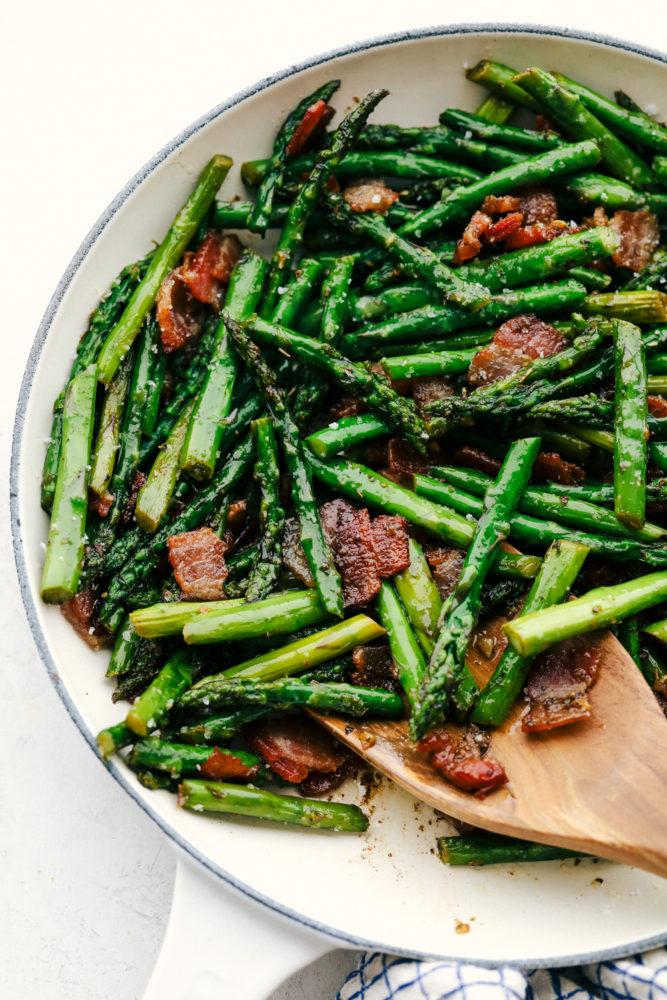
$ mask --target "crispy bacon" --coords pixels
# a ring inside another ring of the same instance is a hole
[[[555,452],[539,452],[533,467],[533,479],[537,482],[549,481],[564,485],[573,485],[584,482],[586,477],[585,470],[574,463],[567,461],[559,454]]]
[[[448,378],[444,376],[426,376],[411,380],[414,402],[419,415],[423,415],[423,409],[429,403],[450,397],[454,394],[452,385]]]
[[[225,545],[210,527],[205,527],[195,530],[168,537],[169,559],[177,582],[188,599],[205,601],[224,598],[223,585],[228,573],[225,561]]]
[[[95,511],[100,518],[106,517],[113,504],[113,496],[107,492],[104,496],[100,496],[91,489],[89,489],[88,500],[88,505],[89,509]]]
[[[537,223],[547,223],[557,221],[559,213],[556,198],[549,189],[541,187],[525,188],[519,195],[518,210],[524,215],[524,225],[531,226]]]
[[[461,732],[454,733],[444,730],[428,736],[417,744],[418,752],[433,754],[431,761],[434,767],[441,771],[447,780],[462,790],[472,792],[479,798],[483,798],[492,791],[506,783],[508,779],[502,764],[492,756],[487,755],[488,739],[475,726],[469,725]]]
[[[487,195],[481,205],[481,212],[490,215],[499,214],[503,214],[520,210],[520,203],[519,198],[511,195],[496,196]]]
[[[427,560],[433,571],[433,577],[441,599],[446,600],[454,590],[459,579],[465,557],[464,552],[458,549],[433,546],[427,546],[424,551]]]
[[[380,515],[372,520],[371,525],[372,540],[376,558],[377,571],[380,578],[387,579],[408,568],[410,561],[406,519],[396,515]]]
[[[181,348],[200,331],[200,327],[196,318],[197,302],[184,279],[184,271],[188,265],[190,255],[185,254],[186,263],[169,273],[162,283],[156,297],[156,316],[161,332],[161,345],[166,354]]]
[[[300,540],[300,530],[298,518],[288,518],[285,523],[282,541],[282,560],[284,565],[300,580],[308,587],[315,587],[315,581]]]
[[[489,226],[483,235],[483,242],[489,245],[493,245],[497,243],[507,241],[511,235],[521,228],[523,221],[523,215],[519,212],[513,212],[504,216]]]
[[[455,451],[452,460],[454,464],[482,472],[495,478],[501,466],[501,462],[479,449],[469,445],[463,446]]]
[[[524,314],[512,318],[501,325],[494,335],[493,341],[475,355],[469,369],[467,378],[469,383],[476,386],[488,385],[527,366],[531,359],[548,356],[558,353],[568,345],[568,339],[551,325],[544,322],[533,314]]]
[[[663,418],[667,417],[667,401],[663,396],[655,395],[649,395],[647,398],[648,410],[651,416],[659,418]]]
[[[242,245],[235,235],[221,237],[217,232],[209,231],[194,255],[188,255],[188,260],[182,270],[182,276],[193,296],[201,302],[219,308],[223,297],[224,287],[229,281],[232,271],[243,251]]]
[[[473,258],[482,250],[481,238],[492,223],[491,216],[483,212],[477,211],[473,215],[466,227],[461,238],[458,242],[453,259],[454,265],[460,265]]]
[[[386,213],[393,203],[399,199],[399,193],[379,182],[368,182],[344,188],[343,197],[353,211],[362,213],[367,212],[377,212],[382,214]]]
[[[319,797],[329,793],[339,787],[348,776],[354,772],[361,763],[352,753],[348,753],[342,765],[336,770],[332,772],[322,772],[312,771],[300,784],[300,790],[306,797]]]
[[[265,761],[273,771],[291,783],[303,782],[312,772],[323,773],[337,772],[343,765],[347,755],[344,749],[323,729],[306,717],[284,715],[274,718],[257,720],[245,727],[244,733],[253,751]]]
[[[320,99],[307,108],[300,122],[297,126],[285,150],[287,156],[295,156],[305,151],[310,141],[320,133],[334,114],[334,109],[327,105],[325,101]]]
[[[588,718],[591,710],[587,693],[597,679],[602,654],[595,644],[598,639],[594,634],[555,644],[539,656],[534,663],[524,690],[529,703],[528,711],[522,718],[522,730],[529,732],[544,731]]]
[[[529,226],[523,226],[512,232],[504,242],[505,249],[509,251],[516,250],[547,243],[558,237],[567,233],[569,228],[567,224],[559,219],[552,222],[537,222]]]
[[[88,588],[78,592],[70,601],[61,605],[61,613],[85,642],[94,649],[98,649],[110,642],[111,637],[106,629],[99,623],[98,614],[101,603],[100,591],[95,588]]]
[[[341,395],[339,399],[332,404],[330,410],[330,416],[331,420],[337,420],[345,417],[358,415],[363,412],[363,405],[360,400],[345,390]]]
[[[400,438],[391,438],[387,445],[388,467],[391,472],[401,477],[409,476],[413,474],[427,474],[434,463],[427,455],[422,455]]]
[[[344,605],[360,607],[367,605],[379,591],[381,583],[378,573],[369,513],[367,509],[357,510],[344,499],[336,499],[321,506],[319,512],[325,537],[331,549],[336,567],[341,575]]]
[[[376,687],[395,692],[400,692],[401,687],[396,674],[392,657],[388,646],[370,646],[356,647],[353,652],[354,671],[349,675],[349,682],[354,685],[366,687]]]
[[[530,362],[530,358],[513,348],[503,347],[493,342],[477,352],[473,358],[467,373],[467,380],[470,385],[477,387],[489,385],[518,371],[528,366]]]
[[[260,768],[259,764],[250,765],[246,764],[237,756],[227,753],[223,753],[216,747],[207,759],[201,766],[200,770],[201,776],[209,780],[230,781],[238,780],[243,781],[252,780],[259,772]]]
[[[620,248],[614,253],[612,260],[618,265],[626,267],[636,272],[640,271],[650,263],[654,251],[658,245],[660,237],[660,230],[657,218],[651,213],[647,211],[635,211],[621,210],[614,213],[608,225],[617,232],[621,240]]]

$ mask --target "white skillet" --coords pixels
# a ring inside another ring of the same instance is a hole
[[[450,832],[445,820],[398,788],[385,782],[370,798],[371,826],[364,837],[325,835],[234,820],[222,821],[178,810],[172,795],[145,791],[119,761],[110,762],[113,775],[170,837],[180,854],[174,901],[165,943],[146,997],[209,998],[226,985],[236,1000],[265,997],[290,972],[337,945],[491,965],[562,966],[633,953],[667,941],[667,880],[607,862],[555,863],[474,870],[445,869],[433,854],[436,835]],[[42,658],[70,714],[93,749],[97,730],[124,717],[125,707],[111,704],[111,684],[104,680],[105,656],[88,651],[55,609],[41,605],[38,592],[48,521],[39,507],[39,481],[52,401],[63,383],[87,316],[122,265],[144,254],[153,239],[160,239],[205,162],[215,151],[231,154],[236,162],[221,197],[244,196],[238,169],[243,160],[267,155],[278,122],[300,97],[333,76],[344,81],[334,103],[339,115],[372,87],[387,86],[391,92],[373,120],[431,125],[446,105],[474,109],[482,93],[464,77],[463,68],[489,56],[518,67],[536,64],[560,70],[610,95],[620,86],[667,118],[667,57],[617,41],[544,28],[494,25],[434,29],[369,41],[292,68],[223,103],[187,129],[132,178],[86,238],[59,285],[38,332],[25,373],[16,420],[12,472],[12,520],[17,564],[27,615]],[[354,799],[356,789],[345,787],[345,799]]]

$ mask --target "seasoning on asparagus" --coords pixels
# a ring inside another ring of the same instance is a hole
[[[630,323],[614,322],[614,332],[616,407],[614,437],[614,472],[615,512],[618,519],[629,527],[638,529],[644,526],[646,495],[645,487],[646,477],[647,403],[645,358],[640,330]]]
[[[285,517],[285,512],[281,505],[279,491],[279,470],[276,439],[272,420],[266,417],[256,421],[251,425],[257,454],[254,475],[261,488],[260,514],[261,536],[257,560],[253,566],[245,596],[248,602],[258,601],[267,596],[274,587],[281,568],[282,539]]]

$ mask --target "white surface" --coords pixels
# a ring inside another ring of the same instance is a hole
[[[56,7],[44,3],[14,7],[3,64],[4,136],[14,140],[2,159],[6,170],[2,275],[4,280],[1,444],[7,455],[18,382],[33,335],[54,286],[86,231],[129,176],[167,140],[214,104],[270,72],[322,50],[379,33],[443,21],[442,3],[412,3],[408,13],[343,2],[333,8],[311,3],[259,4],[239,8],[200,0],[191,21],[184,5],[171,2],[84,4],[66,0]],[[5,660],[0,677],[0,722],[4,736],[0,832],[4,905],[0,913],[0,982],[4,991],[30,1000],[37,997],[99,998],[140,996],[164,933],[174,867],[159,830],[132,804],[100,766],[65,713],[35,652],[16,589],[3,509],[2,553],[7,581],[0,622]],[[605,9],[604,31],[651,46],[667,48],[667,27],[652,15],[652,4],[637,2],[631,14]],[[302,983],[301,996],[328,998],[345,974],[343,959]],[[593,31],[601,27],[599,12],[584,13],[575,3],[561,3],[552,13],[569,26]],[[533,4],[505,2],[503,20],[533,21]],[[494,20],[498,5],[478,3],[464,15],[475,21]]]

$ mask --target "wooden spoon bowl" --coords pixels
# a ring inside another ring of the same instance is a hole
[[[588,720],[542,733],[525,733],[519,721],[525,707],[518,702],[502,727],[493,731],[490,751],[504,766],[510,782],[482,800],[449,784],[409,742],[407,722],[357,722],[316,714],[317,720],[367,761],[418,798],[446,814],[489,831],[558,846],[633,865],[667,878],[667,720],[635,663],[611,634],[606,632],[599,646],[603,652],[598,679],[591,692],[592,714]],[[484,681],[476,661],[467,659],[478,681]]]

